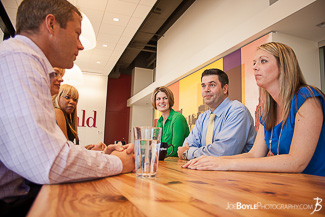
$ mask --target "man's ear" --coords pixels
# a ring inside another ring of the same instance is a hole
[[[225,84],[223,88],[223,92],[226,96],[228,93],[228,86],[229,88],[228,84]]]
[[[45,24],[47,31],[48,29],[49,34],[53,35],[54,33],[55,26],[56,20],[54,15],[52,14],[48,14],[45,18]]]

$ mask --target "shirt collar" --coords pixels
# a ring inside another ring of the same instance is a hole
[[[172,109],[171,108],[170,113],[166,121],[169,120],[171,120],[173,116],[173,114],[176,112]],[[163,121],[163,116],[161,115],[158,121]]]
[[[52,66],[47,58],[41,49],[29,38],[25,36],[21,35],[15,35],[15,37],[14,38],[21,41],[25,43],[33,50],[38,54],[44,59],[44,61],[47,71],[48,74],[50,74],[54,72],[54,70]]]
[[[171,120],[175,112],[172,108],[168,117],[167,120]]]
[[[226,97],[220,104],[213,112],[217,117],[220,117],[222,114],[224,110],[230,101],[228,97]],[[209,108],[209,111],[208,109],[210,115],[212,112]]]

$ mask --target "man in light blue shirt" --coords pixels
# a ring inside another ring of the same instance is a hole
[[[207,69],[202,74],[201,78],[202,94],[204,102],[208,105],[209,110],[200,115],[193,129],[185,140],[183,146],[178,148],[178,155],[180,159],[190,160],[203,155],[212,156],[228,156],[248,152],[251,148],[254,142],[256,135],[256,131],[254,127],[254,121],[248,109],[243,104],[236,100],[233,101],[228,98],[228,86],[229,82],[227,74],[221,70],[217,69]],[[211,114],[211,130],[208,130],[210,116]],[[207,133],[207,131],[211,131],[211,133]],[[207,136],[207,134],[211,134],[211,136]]]

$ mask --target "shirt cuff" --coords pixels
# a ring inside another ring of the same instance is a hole
[[[116,168],[113,169],[117,172],[115,175],[120,174],[122,172],[123,168],[123,164],[120,158],[114,155],[111,155],[105,154],[108,158],[109,156],[109,162],[111,163],[115,162],[114,163],[116,167]]]
[[[188,150],[188,152],[187,159],[190,160],[195,158],[194,153],[197,149],[196,147],[190,147]]]

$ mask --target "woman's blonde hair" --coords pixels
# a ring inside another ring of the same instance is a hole
[[[156,103],[156,96],[158,92],[162,92],[165,93],[168,99],[169,105],[169,109],[171,109],[174,104],[174,97],[172,92],[168,87],[162,86],[161,87],[157,87],[152,94],[151,99],[151,101],[153,108],[157,110]]]
[[[76,100],[76,103],[78,103],[79,95],[78,90],[74,87],[70,85],[66,84],[65,84],[60,87],[60,90],[58,94],[53,96],[52,99],[54,108],[61,109],[60,105],[59,104],[60,97],[64,97],[65,96],[70,95],[71,98]],[[77,109],[77,105],[76,105],[75,109],[70,115],[66,115],[64,112],[65,117],[68,121],[68,126],[75,137],[76,139],[76,144],[79,144],[78,130],[77,128],[78,124]]]
[[[289,114],[293,97],[302,86],[307,86],[294,51],[288,46],[284,44],[275,42],[271,42],[262,45],[257,48],[257,50],[262,50],[267,52],[271,54],[276,58],[279,69],[280,97],[283,103],[283,124],[287,121]],[[276,103],[269,93],[264,89],[260,87],[264,111],[262,116],[262,120],[265,124],[265,129],[269,130],[276,125],[276,107]]]

